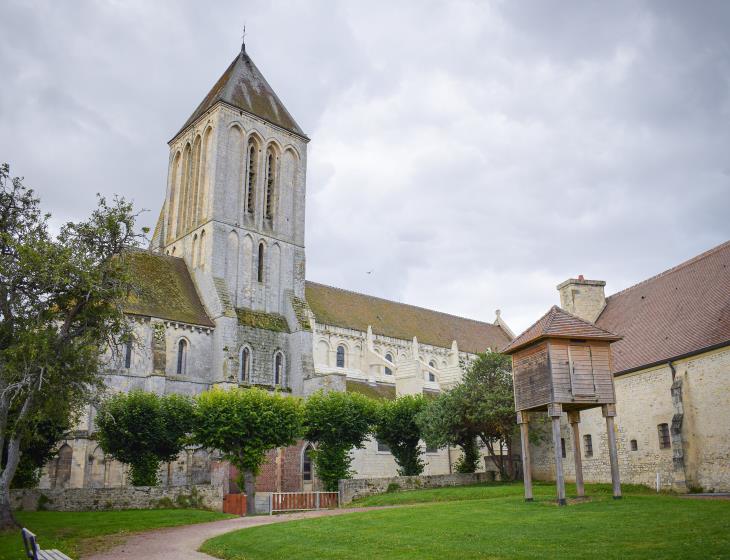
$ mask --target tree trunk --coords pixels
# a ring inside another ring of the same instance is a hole
[[[17,529],[19,526],[12,513],[9,492],[9,483],[4,482],[5,478],[3,475],[0,479],[0,531],[12,529]]]
[[[19,526],[12,513],[9,492],[10,485],[15,474],[20,458],[20,438],[14,437],[9,441],[7,453],[7,460],[0,476],[0,531],[10,529],[15,529]]]
[[[246,495],[246,502],[247,514],[251,515],[255,514],[255,475],[249,470],[244,470],[243,473],[244,490]]]

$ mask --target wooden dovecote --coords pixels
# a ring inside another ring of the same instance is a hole
[[[531,411],[547,411],[552,420],[559,504],[565,504],[565,496],[560,439],[560,419],[562,412],[566,412],[573,431],[574,456],[576,463],[576,484],[579,496],[584,495],[582,475],[579,428],[581,410],[601,406],[607,423],[612,476],[615,497],[620,497],[620,487],[613,420],[616,400],[613,380],[610,344],[621,338],[554,305],[546,314],[509,344],[502,352],[512,356],[515,405],[522,436],[522,449],[526,499],[532,500],[527,413]]]

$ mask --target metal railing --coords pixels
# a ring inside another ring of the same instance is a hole
[[[339,506],[339,492],[276,492],[270,494],[269,501],[269,512],[271,516],[276,512],[283,512],[304,511],[335,508]]]

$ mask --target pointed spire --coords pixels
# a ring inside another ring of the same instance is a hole
[[[244,24],[243,30],[242,37],[241,54],[246,54],[245,39],[246,31],[246,27]]]

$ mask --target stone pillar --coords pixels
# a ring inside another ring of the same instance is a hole
[[[579,426],[580,418],[580,411],[572,411],[568,413],[568,419],[571,426],[573,441],[573,447],[575,467],[575,478],[577,494],[578,497],[583,497],[585,494],[582,467],[582,461]]]
[[[616,437],[614,423],[614,418],[616,415],[616,409],[614,404],[602,405],[602,413],[606,420],[607,432],[608,440],[612,482],[614,499],[621,499],[621,490],[619,473]]]
[[[524,411],[517,411],[517,422],[520,426],[521,438],[521,447],[524,485],[525,501],[533,501],[530,454],[529,447],[529,426],[528,413]]]
[[[548,414],[551,418],[552,422],[552,431],[554,448],[557,492],[558,504],[562,506],[566,505],[565,492],[565,486],[562,459],[562,454],[560,420],[562,413],[562,404],[552,403],[548,408]]]

